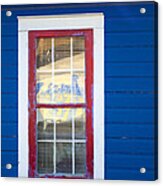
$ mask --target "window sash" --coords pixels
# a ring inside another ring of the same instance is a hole
[[[88,47],[86,54],[86,59],[89,59],[90,63],[87,64],[87,68],[86,69],[90,72],[90,76],[86,77],[86,103],[84,104],[63,104],[59,105],[53,104],[52,105],[48,104],[38,104],[34,101],[33,103],[33,98],[34,98],[36,94],[35,90],[35,82],[33,81],[35,76],[34,72],[32,72],[31,68],[29,68],[30,72],[29,83],[29,98],[31,111],[29,111],[29,115],[30,115],[29,119],[29,123],[30,127],[29,128],[29,132],[31,137],[30,142],[30,153],[32,150],[32,154],[28,154],[30,155],[29,159],[30,167],[34,167],[33,171],[32,169],[30,173],[31,177],[35,176],[35,167],[36,169],[34,162],[35,162],[37,157],[33,158],[36,151],[36,143],[33,135],[31,134],[35,132],[35,129],[32,123],[36,120],[36,113],[34,112],[30,112],[35,110],[32,109],[39,108],[86,108],[86,113],[87,117],[86,119],[86,123],[90,123],[89,124],[87,128],[88,131],[93,131],[92,128],[92,87],[93,81],[91,73],[93,73],[93,63],[92,65],[93,60],[92,55],[88,54],[89,50],[92,54],[93,49],[92,46],[92,42],[90,42],[90,37],[92,40],[92,32],[91,28],[90,30],[84,30],[67,31],[45,31],[47,32],[41,31],[33,31],[29,32],[29,48],[33,48],[35,38],[44,36],[48,37],[54,34],[57,35],[68,34],[78,33],[78,32],[82,35],[86,36],[87,43]],[[93,166],[92,162],[93,158],[93,132],[89,134],[89,138],[87,141],[86,147],[86,151],[90,151],[87,154],[87,158],[86,162],[87,166],[87,174],[83,177],[87,177],[91,178],[93,175]],[[35,56],[34,55],[30,53],[30,66],[34,67]],[[88,84],[91,88],[88,89]],[[53,177],[58,177],[54,175],[53,175]],[[88,39],[89,37],[89,41],[88,43]]]

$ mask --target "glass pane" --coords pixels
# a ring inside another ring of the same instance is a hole
[[[84,71],[85,61],[85,42],[84,37],[73,37],[73,69],[83,69]]]
[[[53,158],[54,154],[53,149],[53,143],[50,143],[38,142],[37,151],[37,163],[38,173],[40,174],[44,174],[53,173],[54,169]]]
[[[72,139],[72,113],[71,109],[56,109],[55,117],[56,121],[56,139]]]
[[[37,139],[40,140],[45,140],[49,139],[53,140],[54,138],[54,127],[55,121],[54,117],[55,111],[52,109],[37,109]]]
[[[85,52],[81,52],[75,51],[73,53],[73,69],[80,69],[84,71],[84,70],[85,66],[84,68],[85,64]]]
[[[40,121],[37,123],[38,135],[38,140],[43,139],[43,140],[48,139],[54,139],[54,124],[52,120],[46,120],[44,121]]]
[[[73,102],[76,103],[84,103],[85,101],[85,74],[82,72],[74,72],[73,75],[72,89],[73,93]]]
[[[80,52],[85,50],[85,41],[84,37],[73,37],[73,50],[76,51],[80,51]]]
[[[38,140],[43,139],[41,140],[52,139],[53,141],[54,137],[54,125],[56,125],[56,139],[72,139],[72,110],[70,109],[37,109],[37,132]]]
[[[74,112],[75,110],[74,114],[75,114],[74,118],[75,124],[75,138],[78,139],[84,139],[86,138],[85,129],[86,122],[85,113],[85,109],[75,109]]]
[[[51,45],[52,41],[51,43],[51,38],[39,38],[41,39],[37,39],[37,51],[36,55],[37,63],[37,70],[50,70],[51,68],[51,61],[52,63],[51,56],[51,51],[52,53],[51,47],[52,43]]]
[[[86,147],[85,143],[78,143],[76,144],[75,145],[75,173],[77,174],[86,173]]]
[[[59,173],[70,173],[71,175],[72,171],[72,144],[70,143],[57,143],[56,146],[56,172]]]
[[[59,104],[70,103],[71,101],[71,78],[70,73],[66,73],[63,72],[59,73],[55,73],[54,80],[55,85],[54,86],[53,90],[54,94],[54,103]]]
[[[38,103],[53,104],[51,103],[59,104],[70,103],[71,101],[71,78],[70,73],[60,73],[56,72],[52,80],[52,76],[51,73],[37,73],[37,82],[36,86],[37,102]]]
[[[60,37],[62,38],[55,38],[54,56],[54,59],[55,63],[54,67],[56,70],[63,69],[70,69],[70,38],[68,37],[62,37],[64,38]]]
[[[37,103],[45,103],[47,104],[52,102],[53,94],[53,85],[51,73],[37,73],[36,82],[37,80],[36,85],[36,91],[37,99]]]
[[[85,42],[84,37],[73,37],[73,69],[80,69],[84,70],[85,62]]]

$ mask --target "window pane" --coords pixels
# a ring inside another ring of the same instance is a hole
[[[66,73],[60,72],[62,73],[55,73],[54,80],[55,83],[54,88],[54,103],[58,104],[71,103],[71,77],[70,73]]]
[[[85,74],[82,72],[74,72],[73,75],[72,89],[73,93],[73,102],[76,103],[84,103],[85,101]]]
[[[53,89],[54,85],[53,84],[52,77],[51,73],[37,73],[37,78],[36,76],[37,81],[36,86],[37,102],[38,103],[45,103],[47,104],[52,103],[53,93]]]
[[[85,62],[85,52],[81,52],[75,51],[73,53],[73,69],[80,69],[84,71],[85,69],[84,70]]]
[[[72,113],[71,109],[57,109],[56,112],[55,116],[56,122],[56,139],[72,139]]]
[[[75,138],[78,139],[84,139],[86,138],[85,129],[86,122],[85,113],[85,109],[75,109],[74,115],[75,114],[74,118],[75,124]]]
[[[62,38],[55,38],[54,54],[54,58],[55,64],[54,68],[57,70],[62,69],[70,69],[70,37],[62,37],[64,38],[60,37]]]
[[[78,174],[85,173],[86,171],[86,147],[85,143],[79,143],[75,144],[75,173]]]
[[[51,68],[51,61],[52,63],[51,56],[51,51],[52,53],[51,46],[51,38],[39,38],[41,39],[37,39],[37,51],[36,55],[37,61],[37,70],[50,70]]]
[[[84,70],[85,62],[85,42],[84,37],[73,37],[73,69],[80,69]]]
[[[55,73],[53,79],[51,73],[37,73],[37,84],[36,89],[37,99],[37,103],[54,104],[58,104],[71,103],[71,77],[70,73],[57,73],[59,72]]]
[[[76,51],[84,51],[85,49],[85,41],[84,37],[73,37],[73,50]]]
[[[44,142],[42,143],[38,142],[37,149],[37,163],[38,173],[40,174],[44,174],[53,173],[54,169],[53,158],[54,154],[53,156],[53,143],[44,143]]]
[[[56,146],[56,172],[59,173],[70,173],[71,175],[72,171],[72,144],[70,143],[57,143]]]
[[[52,120],[46,120],[44,121],[39,121],[37,124],[38,134],[37,132],[38,136],[38,140],[43,139],[43,140],[48,139],[54,139],[54,124]]]
[[[55,111],[52,109],[37,109],[37,139],[40,140],[45,140],[49,139],[53,140],[54,138],[54,130],[55,120],[54,115],[55,117]]]

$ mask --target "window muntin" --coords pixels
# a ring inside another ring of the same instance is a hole
[[[76,37],[65,37],[37,38],[36,63],[37,63],[36,78],[36,100],[38,105],[44,104],[49,105],[60,105],[60,108],[45,108],[41,106],[37,109],[37,122],[36,120],[37,128],[37,171],[39,175],[46,174],[60,176],[64,175],[81,176],[86,175],[86,110],[84,105],[86,102],[86,88],[85,82],[86,78],[85,61],[85,40],[84,36],[80,36]],[[66,104],[70,104],[74,105],[79,104],[83,104],[83,108],[63,108],[61,107]]]

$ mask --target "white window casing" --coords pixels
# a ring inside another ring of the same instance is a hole
[[[94,166],[94,179],[104,179],[104,115],[104,15],[101,13],[93,13],[89,14],[77,14],[65,15],[43,16],[19,16],[18,19],[18,54],[19,58],[18,67],[18,127],[18,163],[19,161],[18,170],[18,177],[28,177],[29,162],[28,161],[29,156],[28,151],[28,112],[28,66],[29,60],[28,51],[28,32],[32,30],[64,30],[87,29],[93,29],[93,54],[94,74],[93,85],[94,89],[93,102],[93,129],[94,139],[93,143],[94,147]]]

